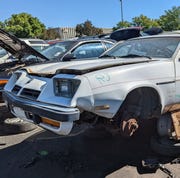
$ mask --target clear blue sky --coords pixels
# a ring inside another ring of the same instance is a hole
[[[106,28],[110,28],[116,25],[121,19],[120,0],[0,0],[0,21],[4,21],[6,19],[10,18],[12,14],[16,14],[24,12],[31,14],[33,17],[37,17],[41,22],[45,24],[46,27],[75,27],[77,24],[85,22],[86,20],[90,20],[94,26]],[[174,6],[180,6],[180,0],[123,0],[123,9],[124,19],[131,22],[132,18],[138,16],[142,14],[147,16],[150,18],[155,19],[164,14],[165,10],[169,10]]]

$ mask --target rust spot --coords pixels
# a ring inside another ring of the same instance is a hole
[[[29,68],[27,68],[28,73],[33,73],[33,71]]]
[[[129,137],[133,135],[136,130],[137,130],[139,126],[136,118],[130,118],[126,119],[123,119],[120,126],[120,131],[122,135],[122,136]]]

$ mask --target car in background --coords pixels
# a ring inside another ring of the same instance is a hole
[[[2,52],[2,57],[5,57],[0,65],[0,89],[4,88],[3,87],[7,82],[13,71],[22,66],[26,65],[25,62],[20,61],[19,59],[24,58],[30,55],[31,54],[35,54],[33,55],[39,56],[39,62],[49,60],[36,50],[29,46],[26,42],[22,41],[18,38],[0,29],[0,45]]]
[[[12,55],[5,50],[6,49],[0,48],[0,64],[3,63],[5,63],[7,59]]]
[[[91,58],[98,57],[104,52],[108,49],[112,47],[115,43],[115,41],[114,40],[110,40],[95,38],[97,39],[85,39],[69,40],[58,42],[52,45],[51,45],[42,51],[40,53],[47,57],[50,61],[56,60],[60,61],[79,60],[83,60]]]
[[[50,45],[43,40],[41,39],[20,39],[20,40],[25,42],[25,43],[33,48],[38,51],[42,51],[44,49],[48,46]],[[13,55],[4,49],[2,48],[0,48],[0,64],[3,63],[8,62],[12,60],[16,60],[14,56],[13,58]]]
[[[22,38],[20,38],[20,40],[25,42],[27,44],[33,48],[38,51],[42,51],[44,49],[48,46],[50,45],[45,41],[41,39],[30,39],[26,38],[28,39]]]
[[[154,27],[144,30],[144,28],[142,27],[129,27],[127,28],[122,28],[115,31],[110,34],[109,38],[117,41],[121,41],[126,40],[132,38],[143,36],[151,35],[155,35],[159,34],[163,32],[161,28]]]
[[[46,40],[46,42],[50,45],[54,44],[58,42],[59,42],[63,41],[59,39],[54,39],[52,40]]]

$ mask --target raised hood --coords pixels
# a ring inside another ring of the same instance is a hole
[[[50,60],[47,58],[43,55],[28,45],[23,41],[22,41],[13,35],[8,33],[5,31],[1,29],[0,30],[0,46],[6,50],[14,56],[15,58],[20,59],[28,55],[33,55],[39,57],[43,61]]]

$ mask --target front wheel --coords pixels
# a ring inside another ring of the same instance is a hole
[[[154,89],[146,87],[142,87],[134,90],[129,93],[126,98],[116,115],[115,118],[117,121],[119,127],[120,125],[120,131],[122,136],[129,137],[130,137],[139,129],[143,129],[145,126],[145,122],[149,120],[153,120],[154,118],[158,118],[161,112],[161,106],[159,96],[157,92]],[[148,130],[150,129],[148,126]]]

